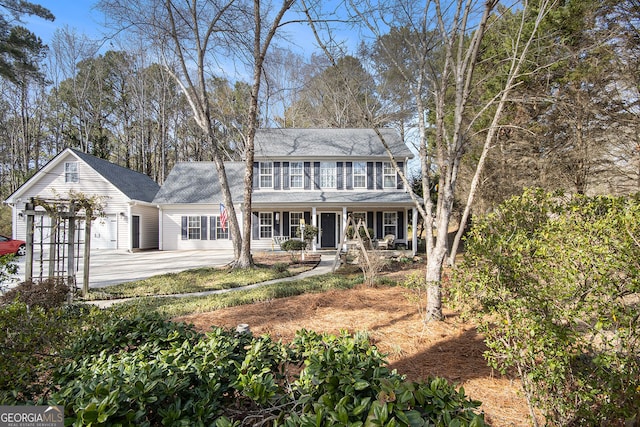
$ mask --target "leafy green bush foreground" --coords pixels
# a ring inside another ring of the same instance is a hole
[[[476,313],[488,347],[487,358],[491,365],[503,371],[510,369],[520,375],[530,407],[542,412],[550,425],[575,426],[598,426],[637,425],[640,420],[640,203],[637,197],[592,197],[549,194],[539,190],[529,190],[521,196],[510,199],[485,218],[478,218],[468,236],[464,261],[458,269],[453,295]]]
[[[65,406],[65,425],[133,425],[137,426],[176,425],[204,425],[227,426],[255,425],[312,426],[415,426],[432,425],[483,426],[483,417],[474,413],[480,403],[468,400],[462,389],[457,391],[443,379],[431,379],[423,383],[407,382],[397,373],[386,368],[384,358],[363,334],[332,336],[301,330],[291,344],[276,342],[267,336],[258,337],[218,328],[202,335],[186,324],[167,321],[157,314],[133,314],[119,310],[100,310],[83,306],[45,309],[17,302],[0,307],[0,329],[11,332],[0,344],[0,404],[56,404]]]

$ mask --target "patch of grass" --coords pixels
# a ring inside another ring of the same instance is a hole
[[[141,298],[117,305],[121,308],[128,307],[146,312],[155,311],[168,318],[184,315],[212,311],[223,308],[287,297],[308,293],[316,293],[323,292],[333,289],[350,289],[362,283],[363,279],[362,274],[351,272],[339,272],[316,276],[299,280],[267,285],[256,288],[198,297],[187,297],[181,298],[171,297]]]
[[[228,289],[239,287],[270,280],[289,277],[304,270],[301,266],[294,269],[277,269],[266,266],[259,265],[254,268],[245,270],[214,267],[193,269],[177,273],[170,273],[151,277],[146,279],[105,287],[91,291],[89,299],[140,297],[158,295],[166,295]],[[309,265],[306,269],[313,267]]]

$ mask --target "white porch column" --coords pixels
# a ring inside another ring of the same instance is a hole
[[[418,240],[417,234],[418,212],[415,206],[412,210],[412,252],[413,256],[416,256],[417,252]]]
[[[312,225],[317,228],[318,228],[317,217],[316,207],[314,206],[312,209],[311,215]],[[312,245],[312,250],[314,253],[317,249],[318,237],[315,237],[317,238],[313,240]]]
[[[347,208],[345,205],[342,210],[342,225],[339,231],[339,238],[341,239],[345,232],[348,218],[347,217]],[[338,249],[347,250],[346,239],[343,243],[343,247]]]

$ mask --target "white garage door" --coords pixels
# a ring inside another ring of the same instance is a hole
[[[91,249],[117,249],[117,219],[116,215],[108,215],[105,217],[95,219],[92,224],[91,235],[92,233],[91,242]]]

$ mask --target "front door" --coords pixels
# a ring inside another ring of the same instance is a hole
[[[320,246],[323,248],[336,248],[336,213],[320,213],[320,219],[321,235]]]

